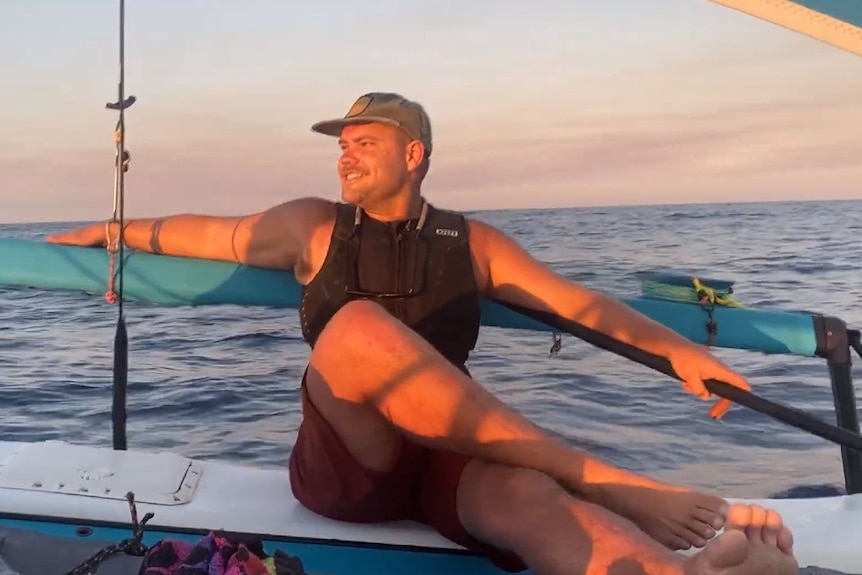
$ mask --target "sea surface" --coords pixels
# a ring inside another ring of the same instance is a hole
[[[468,367],[489,390],[545,428],[617,465],[663,479],[736,497],[763,497],[796,489],[813,494],[844,485],[838,446],[739,406],[717,423],[708,418],[708,404],[683,392],[678,382],[565,335],[559,354],[550,358],[551,334],[485,328]],[[735,296],[746,305],[815,311],[840,317],[856,328],[862,324],[862,202],[809,202],[476,212],[472,214],[512,234],[534,255],[572,279],[622,298],[636,296],[640,290],[637,271],[668,270],[736,281]],[[300,419],[298,384],[308,356],[295,311],[226,306],[176,309],[128,302],[125,311],[130,341],[128,440],[130,447],[171,450],[191,456],[285,468]],[[60,440],[111,446],[111,368],[117,309],[98,295],[0,288],[0,438],[7,440]],[[827,367],[823,360],[717,349],[715,353],[748,378],[759,395],[803,409],[831,423],[835,419]],[[0,236],[34,238],[80,224],[0,225]]]

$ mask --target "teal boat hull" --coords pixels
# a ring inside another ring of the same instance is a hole
[[[271,555],[280,550],[301,560],[305,571],[310,574],[353,575],[441,575],[500,575],[504,573],[486,559],[467,551],[441,550],[356,543],[343,543],[283,538],[269,538],[264,534],[255,534],[263,543],[264,550]],[[44,520],[5,518],[0,517],[0,527],[24,529],[48,535],[72,539],[81,538],[81,528],[85,528],[86,538],[110,544],[120,542],[131,535],[130,526],[117,526],[95,525],[85,522],[60,522]],[[159,529],[146,529],[142,542],[149,547],[162,539],[179,539],[194,542],[200,539],[206,532],[175,531]]]
[[[162,306],[196,306],[219,305],[260,306],[279,308],[297,308],[300,302],[301,290],[292,273],[258,268],[219,261],[174,257],[137,252],[124,252],[123,288],[126,300],[136,300]],[[109,255],[105,249],[65,246],[32,240],[0,238],[0,286],[10,286],[104,294],[108,284]],[[813,357],[817,354],[817,336],[812,315],[803,312],[716,306],[713,314],[719,328],[711,345],[717,347],[757,351],[769,354],[784,354]],[[644,297],[622,299],[624,303],[693,341],[707,344],[706,313],[698,303]],[[484,326],[554,332],[553,327],[491,301],[483,302],[482,322]]]

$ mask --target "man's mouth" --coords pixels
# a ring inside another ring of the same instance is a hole
[[[343,175],[343,178],[347,181],[352,181],[361,177],[364,175],[358,172],[348,172]]]

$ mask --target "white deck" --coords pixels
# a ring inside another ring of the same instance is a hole
[[[429,528],[413,523],[393,523],[377,525],[359,525],[329,520],[305,509],[292,497],[287,469],[273,470],[189,460],[170,453],[157,454],[86,447],[53,441],[40,443],[0,442],[0,512],[42,515],[50,517],[129,523],[130,517],[125,495],[128,490],[135,494],[139,517],[150,511],[155,514],[148,526],[214,529],[328,540],[351,541],[442,548],[460,548]],[[181,471],[189,469],[198,473],[194,491],[183,487],[190,474]],[[184,490],[183,503],[174,502],[168,487],[172,480],[174,491]],[[86,494],[77,489],[90,483]],[[103,493],[107,484],[111,493]],[[93,479],[82,479],[89,474]]]
[[[139,517],[150,511],[155,513],[150,526],[225,530],[317,539],[455,549],[459,547],[424,526],[403,522],[373,525],[359,525],[327,520],[305,509],[292,497],[287,470],[266,470],[249,467],[190,460],[171,453],[116,452],[110,449],[82,447],[59,442],[34,443],[0,442],[0,513],[28,514],[93,521],[130,522],[125,493],[130,490],[137,496]],[[796,500],[772,500],[760,502],[781,512],[794,533],[797,556],[802,566],[813,565],[855,573],[862,567],[862,495]]]

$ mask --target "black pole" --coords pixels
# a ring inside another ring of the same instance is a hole
[[[817,354],[826,359],[830,377],[837,424],[840,428],[859,435],[860,429],[855,394],[852,378],[852,364],[850,351],[851,343],[845,322],[837,318],[825,316],[814,316],[817,339]],[[850,494],[862,492],[862,453],[842,445],[841,450],[846,492]]]
[[[112,420],[113,432],[113,450],[127,450],[127,445],[126,427],[127,419],[126,401],[128,372],[128,339],[125,321],[122,316],[118,319],[114,343],[113,390]]]

